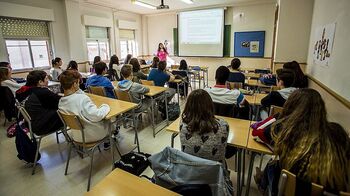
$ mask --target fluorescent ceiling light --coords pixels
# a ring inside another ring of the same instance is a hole
[[[145,3],[141,1],[135,0],[133,0],[132,3],[136,5],[137,5],[151,9],[156,9],[156,7],[152,5]]]
[[[188,4],[193,4],[194,3],[193,0],[180,0]]]

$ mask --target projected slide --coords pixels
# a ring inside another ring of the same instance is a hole
[[[220,8],[221,9],[214,9],[194,11],[183,12],[179,13],[179,56],[222,56],[223,50],[223,38],[224,16],[224,10]]]

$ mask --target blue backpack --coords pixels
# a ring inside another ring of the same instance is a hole
[[[16,148],[18,153],[17,157],[21,160],[23,160],[29,163],[34,163],[35,155],[37,148],[37,143],[35,139],[31,140],[28,136],[24,131],[21,126],[17,123],[16,128],[16,140],[15,138]],[[37,160],[40,160],[41,156],[39,152]]]

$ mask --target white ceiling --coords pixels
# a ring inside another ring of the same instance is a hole
[[[241,4],[248,4],[263,3],[269,0],[193,0],[194,4],[187,4],[179,0],[164,0],[164,5],[169,5],[170,9],[168,10],[154,10],[135,5],[131,3],[131,0],[80,0],[83,2],[90,4],[98,5],[111,8],[118,10],[122,10],[140,14],[153,14],[165,12],[177,11],[186,9],[216,6],[223,6]],[[146,3],[156,6],[160,5],[160,0],[139,0]]]

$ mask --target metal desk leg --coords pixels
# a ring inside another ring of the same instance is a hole
[[[243,151],[242,158],[242,188],[245,184],[245,160],[246,150],[245,149],[241,150]]]
[[[207,83],[207,87],[209,87],[208,78],[208,68],[206,69],[206,73],[207,79],[206,77]]]
[[[135,137],[137,145],[138,152],[140,152],[139,142],[138,137],[138,128],[137,130],[138,125],[135,113],[135,109],[133,109],[132,112],[133,116],[133,120],[135,135]]]
[[[237,175],[237,196],[240,196],[241,194],[241,189],[242,191],[241,184],[241,157],[242,149],[238,149],[237,153],[238,159],[238,166],[237,170],[238,168]]]
[[[248,174],[247,185],[246,189],[245,196],[249,196],[250,185],[251,183],[251,179],[253,171],[254,161],[256,154],[255,152],[252,152],[250,160]]]
[[[179,100],[180,95],[179,88],[179,83],[175,83],[177,84],[177,92],[178,104],[180,104],[180,98]]]
[[[187,98],[187,96],[186,89],[187,91],[186,86],[186,82],[183,82],[184,90],[184,97]]]
[[[112,165],[112,170],[114,169],[114,165],[115,161],[114,156],[114,147],[115,147],[114,143],[114,139],[111,137],[113,136],[112,131],[112,124],[111,120],[109,120],[108,127],[109,134],[110,140],[111,151]]]
[[[168,109],[167,96],[165,92],[164,93],[165,108],[166,110],[165,109],[166,115],[166,122],[168,126],[169,124],[168,113]]]
[[[151,119],[152,117],[152,124],[153,136],[155,139],[155,121],[154,123],[155,119],[154,121],[155,110],[154,103],[155,105],[154,100],[154,99],[155,98],[151,97],[151,106],[152,114]]]
[[[173,133],[171,137],[171,146],[173,149],[174,145],[174,140],[177,135],[179,134],[177,133]]]

